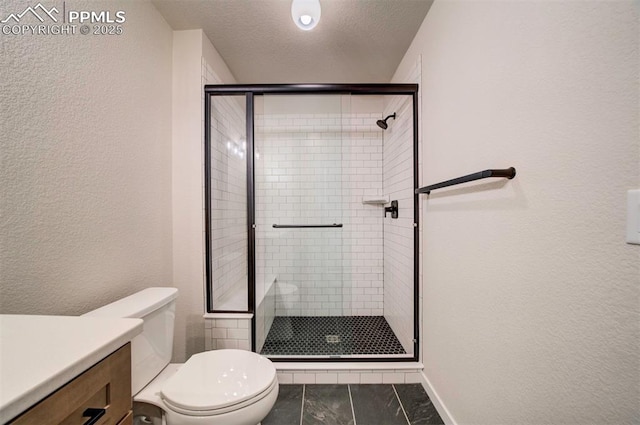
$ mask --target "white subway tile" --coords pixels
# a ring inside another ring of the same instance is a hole
[[[278,372],[277,375],[279,385],[280,384],[293,384],[293,374],[291,373]]]
[[[405,380],[404,382],[408,384],[411,383],[421,383],[422,381],[421,373],[417,372],[406,372],[405,375]]]
[[[296,384],[315,384],[316,382],[316,374],[314,373],[294,373],[293,376],[293,383]]]
[[[249,336],[249,330],[247,329],[241,329],[235,328],[237,329],[228,329],[227,332],[227,338],[232,339],[244,340],[248,340]]]
[[[338,383],[341,384],[359,384],[360,382],[360,373],[341,373],[339,374],[338,375]]]
[[[374,373],[361,373],[360,376],[360,383],[363,384],[379,384],[383,383],[382,373],[372,372]]]
[[[216,339],[226,339],[227,337],[227,329],[225,328],[212,328],[211,331],[211,338]]]
[[[337,384],[338,382],[338,374],[336,373],[316,373],[316,384]]]
[[[382,373],[382,379],[383,383],[387,384],[400,383],[404,383],[405,374],[401,372],[390,372],[386,373]]]
[[[218,339],[214,341],[216,341],[217,349],[237,349],[238,347],[238,340],[226,339]]]

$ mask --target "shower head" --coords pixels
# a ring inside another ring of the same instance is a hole
[[[387,120],[390,118],[396,119],[396,113],[392,113],[394,114],[388,116],[383,120],[378,120],[376,123],[381,129],[386,130],[388,127]]]

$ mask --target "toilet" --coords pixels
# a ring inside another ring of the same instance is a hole
[[[156,406],[162,413],[161,424],[170,425],[256,425],[267,415],[275,403],[279,388],[274,365],[266,358],[250,351],[226,349],[202,352],[194,355],[183,364],[171,364],[177,288],[163,288],[146,289],[85,314],[84,316],[139,318],[144,319],[143,332],[132,340],[131,346],[132,368],[132,392],[135,405],[141,403]],[[152,423],[145,418],[137,423]]]

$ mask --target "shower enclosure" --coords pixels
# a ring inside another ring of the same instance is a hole
[[[276,360],[398,360],[417,359],[418,241],[417,164],[417,84],[320,85],[205,85],[205,229],[207,304],[209,313],[253,313],[251,336],[253,350]]]

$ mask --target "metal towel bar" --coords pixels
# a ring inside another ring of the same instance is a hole
[[[415,190],[415,194],[421,194],[423,193],[428,194],[433,190],[455,185],[486,178],[494,177],[498,177],[510,179],[514,178],[516,174],[516,169],[513,167],[505,169],[490,169],[467,175],[420,188]]]
[[[323,224],[301,225],[283,225],[273,224],[272,228],[334,228],[339,227],[339,228],[343,227],[343,223],[337,224],[338,223],[334,223],[332,224]]]

